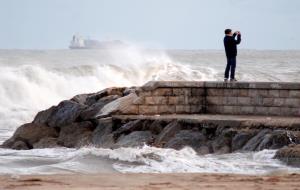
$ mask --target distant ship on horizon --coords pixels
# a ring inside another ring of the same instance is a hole
[[[123,42],[119,40],[105,41],[101,41],[90,39],[84,39],[83,37],[75,35],[73,35],[73,37],[70,43],[69,48],[72,49],[112,49],[126,47],[127,45]]]

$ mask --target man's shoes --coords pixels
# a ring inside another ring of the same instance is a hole
[[[235,79],[230,79],[230,82],[237,82],[237,80]]]
[[[224,82],[228,82],[228,79],[226,78],[224,78]]]

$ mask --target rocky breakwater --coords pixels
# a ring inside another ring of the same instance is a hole
[[[239,151],[257,151],[265,149],[280,149],[275,157],[285,161],[290,157],[299,158],[299,152],[290,150],[298,150],[300,142],[300,117],[223,115],[207,112],[210,105],[206,103],[208,91],[203,83],[195,83],[173,82],[172,85],[159,87],[157,83],[151,83],[143,87],[121,88],[108,88],[96,93],[78,95],[69,100],[62,101],[57,106],[53,106],[46,110],[39,112],[31,123],[24,124],[17,129],[12,137],[3,143],[2,148],[22,149],[45,148],[61,147],[78,148],[84,146],[93,146],[105,148],[136,147],[146,145],[164,148],[180,149],[186,146],[191,147],[200,154],[216,153],[221,154]],[[226,96],[231,89],[237,91],[232,85],[226,88]]]

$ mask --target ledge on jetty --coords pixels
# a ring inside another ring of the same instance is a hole
[[[190,146],[200,154],[216,153],[220,154],[238,151],[258,151],[264,149],[278,149],[285,147],[275,156],[285,161],[291,156],[299,162],[299,148],[294,148],[300,141],[300,83],[239,82],[235,83],[213,82],[200,82],[152,81],[141,87],[121,88],[108,88],[96,93],[78,95],[69,100],[64,100],[57,105],[38,113],[32,122],[23,125],[18,128],[12,137],[1,146],[5,148],[21,149],[44,148],[63,146],[64,147],[78,147],[90,145],[107,148],[130,147],[148,145],[158,147],[180,149],[186,146]],[[296,161],[292,164],[300,163]]]

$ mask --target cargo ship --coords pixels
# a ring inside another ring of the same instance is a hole
[[[119,40],[105,41],[101,41],[90,39],[84,39],[84,38],[80,36],[74,35],[70,43],[69,48],[72,49],[104,49],[121,48],[127,46],[125,43]]]

